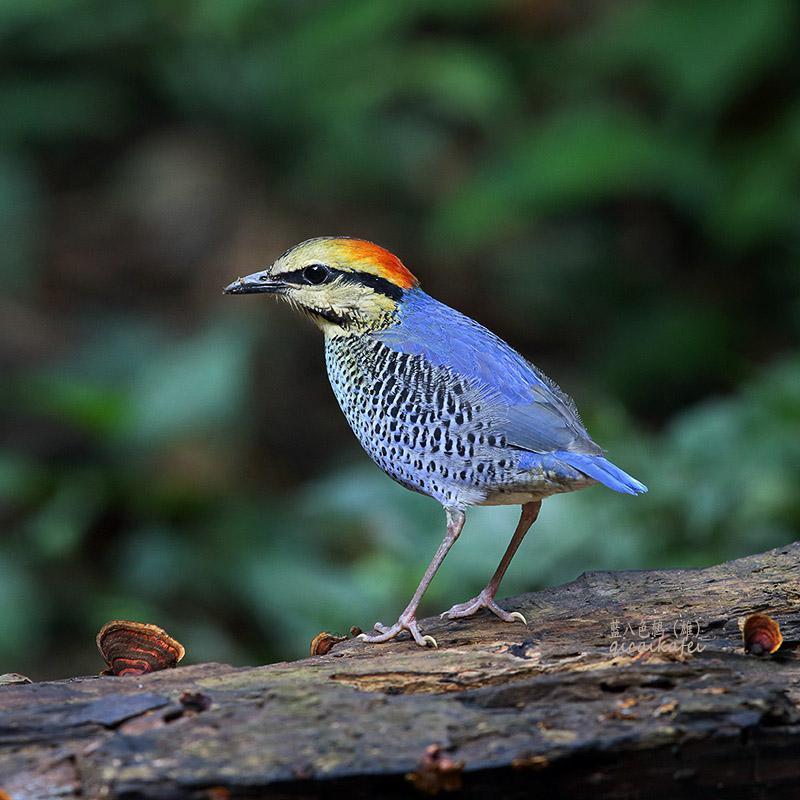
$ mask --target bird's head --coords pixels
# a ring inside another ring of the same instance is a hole
[[[405,292],[418,284],[417,280],[395,255],[377,245],[364,240],[342,237],[322,237],[308,240],[288,250],[266,269],[238,279],[224,289],[226,294],[265,293],[277,295],[311,316],[327,335],[345,335],[383,329],[392,323]]]

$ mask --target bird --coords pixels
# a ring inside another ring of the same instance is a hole
[[[284,300],[316,323],[324,335],[326,369],[336,400],[363,449],[386,474],[406,488],[438,500],[447,516],[444,537],[411,599],[393,626],[376,622],[372,632],[358,637],[369,643],[384,643],[406,631],[419,646],[438,646],[435,638],[420,631],[416,615],[419,603],[449,550],[460,536],[470,507],[482,505],[521,505],[520,519],[496,571],[478,596],[454,606],[440,616],[450,619],[466,618],[485,608],[502,621],[528,624],[522,613],[504,610],[495,599],[501,581],[524,536],[536,520],[544,497],[600,484],[623,494],[639,495],[648,488],[609,461],[584,427],[574,401],[539,369],[483,325],[423,292],[418,280],[397,256],[371,241],[347,236],[324,236],[310,239],[288,249],[271,266],[235,280],[223,290],[227,294],[264,293]]]

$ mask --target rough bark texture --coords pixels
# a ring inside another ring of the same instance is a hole
[[[566,585],[504,602],[527,617],[529,626],[502,623],[483,613],[468,621],[425,620],[422,629],[438,638],[439,650],[422,650],[406,640],[378,646],[348,640],[323,656],[249,669],[202,663],[138,678],[93,677],[0,688],[0,787],[14,800],[41,798],[142,798],[318,797],[341,792],[351,797],[401,797],[417,792],[456,791],[463,797],[550,797],[657,798],[702,796],[731,798],[800,797],[800,544],[706,569],[586,574]],[[753,611],[766,611],[780,622],[785,641],[778,654],[762,658],[744,653],[738,621]],[[650,645],[644,653],[628,653],[627,646]]]

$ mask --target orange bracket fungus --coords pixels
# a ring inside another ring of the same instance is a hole
[[[744,621],[742,632],[745,651],[757,655],[767,655],[776,652],[781,646],[783,639],[779,625],[773,618],[766,614],[758,613],[748,616]]]
[[[185,649],[179,642],[171,637],[161,628],[153,624],[121,620],[115,620],[103,625],[96,638],[98,649],[109,668],[103,673],[120,676],[129,675],[141,675],[173,667],[185,656]]]

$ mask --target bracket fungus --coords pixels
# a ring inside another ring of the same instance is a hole
[[[339,636],[326,632],[321,632],[312,639],[310,646],[310,656],[326,655],[333,647],[336,644],[347,640],[348,636]]]
[[[171,637],[161,628],[153,624],[122,620],[115,620],[105,624],[99,632],[96,639],[98,648],[108,667],[103,674],[123,675],[141,675],[173,667],[185,656],[185,649],[179,642]]]
[[[771,616],[761,613],[749,615],[744,621],[742,630],[745,652],[757,655],[768,655],[777,651],[784,640],[778,623]]]

